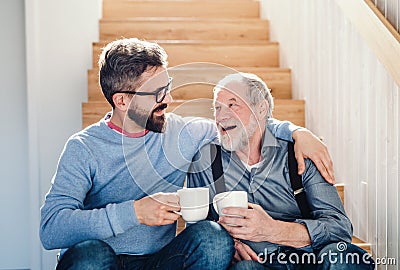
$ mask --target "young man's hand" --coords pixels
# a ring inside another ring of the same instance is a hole
[[[330,156],[327,148],[325,144],[317,137],[307,129],[302,128],[293,132],[293,138],[295,142],[294,146],[295,154],[296,159],[298,163],[298,174],[300,175],[304,173],[305,169],[305,164],[304,159],[309,158],[313,161],[319,171],[326,181],[332,184],[336,184],[334,176],[333,163]]]
[[[181,216],[173,211],[180,211],[179,198],[176,193],[156,193],[156,194],[149,196],[143,198],[134,202],[134,207],[137,219],[138,219],[139,223],[150,226],[158,226],[172,224]]]

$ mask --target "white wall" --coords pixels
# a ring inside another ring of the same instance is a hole
[[[400,152],[399,131],[400,98],[399,87],[392,79],[333,0],[318,1],[262,0],[262,16],[271,20],[271,39],[280,42],[280,54],[281,66],[292,68],[293,82],[293,97],[306,100],[306,124],[308,128],[323,137],[330,150],[335,166],[335,174],[338,181],[345,183],[345,207],[353,223],[355,235],[373,244],[373,251],[376,256],[397,258],[399,264],[399,204],[398,195],[399,191],[400,169],[399,156]],[[393,265],[386,269],[396,269]]]
[[[2,120],[0,127],[1,138],[0,143],[0,173],[2,187],[0,189],[0,203],[1,207],[0,214],[1,219],[0,226],[1,241],[0,250],[0,269],[29,268],[29,201],[28,174],[28,162],[27,153],[28,143],[26,97],[25,43],[24,28],[24,0],[2,0],[0,11],[0,33],[1,39],[0,48],[1,54],[0,77],[0,93]]]
[[[27,58],[28,84],[28,109],[30,173],[31,213],[31,268],[40,270],[54,269],[56,258],[56,252],[42,251],[38,238],[39,208],[49,187],[52,176],[55,171],[58,158],[68,137],[81,128],[81,103],[87,99],[87,71],[91,66],[91,43],[98,40],[98,20],[100,16],[101,0],[60,0],[56,1],[48,0],[26,0]]]

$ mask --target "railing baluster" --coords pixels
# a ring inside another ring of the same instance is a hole
[[[388,18],[388,9],[387,0],[384,0],[384,14],[385,18],[389,19]]]
[[[397,23],[396,28],[397,32],[399,32],[400,34],[400,1],[397,1],[397,13],[396,11]]]
[[[396,31],[400,33],[400,0],[365,0],[368,1],[374,4],[377,8],[396,30]]]

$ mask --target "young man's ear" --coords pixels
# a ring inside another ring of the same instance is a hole
[[[122,111],[124,111],[128,110],[129,106],[129,104],[131,100],[128,96],[127,94],[121,93],[117,93],[112,96],[113,103],[114,101],[115,108],[117,108]]]

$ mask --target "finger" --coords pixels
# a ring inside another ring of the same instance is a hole
[[[328,183],[332,183],[332,180],[325,166],[321,160],[313,160],[314,163],[318,170],[322,176]]]
[[[165,195],[165,201],[167,204],[178,205],[179,205],[179,195],[178,197],[177,193],[169,193]]]
[[[240,233],[234,234],[236,233],[230,233],[231,236],[235,238],[246,240],[252,241],[253,239],[252,240],[250,236],[249,238],[249,235],[245,233]]]
[[[240,240],[239,240],[235,238],[233,238],[234,242],[234,244],[241,243]]]
[[[248,204],[248,209],[253,209],[257,207],[257,204],[249,203]]]
[[[247,233],[247,229],[245,227],[241,227],[229,226],[228,224],[222,223],[219,220],[218,223],[224,227],[228,232],[230,234],[233,236],[234,235],[243,235]],[[241,239],[243,238],[237,237],[233,237],[236,238]],[[247,238],[246,239],[247,241]]]
[[[179,198],[177,194],[175,193],[164,193],[160,192],[152,195],[151,196],[153,199],[162,204],[168,205],[169,204],[174,205],[178,205],[179,203]]]
[[[166,212],[163,218],[166,220],[173,221],[173,222],[177,220],[180,216],[180,215],[173,212]]]
[[[239,216],[246,217],[246,216],[248,209],[237,207],[227,207],[223,209],[222,213],[225,215],[234,215]]]
[[[240,227],[236,227],[230,226],[226,224],[222,223],[219,221],[217,222],[234,238],[240,239],[249,240],[249,238],[246,233],[248,233],[245,230],[241,231],[240,229],[238,232],[238,228],[242,228]],[[239,235],[243,237],[240,237],[240,238],[233,235]]]
[[[233,257],[233,258],[235,262],[238,262],[242,260],[237,250],[236,251]]]
[[[229,233],[229,229],[228,231],[229,227],[232,227],[227,225],[223,223],[222,224],[219,220],[218,223],[219,224]]]
[[[330,183],[332,184],[336,184],[335,178],[334,175],[333,163],[331,158],[328,152],[327,151],[323,157],[322,161],[326,169],[328,174],[329,174],[331,181]]]
[[[247,222],[243,217],[235,217],[225,216],[221,216],[219,220],[221,222],[228,225],[241,226],[245,226]]]
[[[300,150],[295,150],[295,157],[297,161],[298,165],[298,174],[300,175],[304,173],[305,169],[305,165],[304,158],[305,158]]]
[[[331,184],[333,185],[337,184],[334,174],[333,170],[332,172],[330,172],[331,177],[332,181]]]
[[[174,219],[170,217],[165,217],[167,218],[160,218],[159,220],[155,221],[153,226],[159,226],[168,225],[172,224],[176,222],[176,220],[174,220]]]
[[[182,208],[178,205],[170,205],[166,204],[168,205],[162,205],[161,208],[162,209],[169,212],[175,212],[173,211],[179,212],[181,209]]]
[[[242,243],[242,245],[244,249],[251,259],[254,260],[258,261],[259,259],[259,258],[256,253],[256,252],[251,249],[250,246],[246,245],[247,244]]]
[[[235,247],[240,257],[244,260],[252,260],[251,256],[248,253],[244,246],[244,244],[240,243],[238,243]]]

